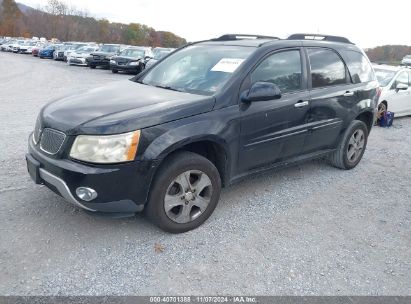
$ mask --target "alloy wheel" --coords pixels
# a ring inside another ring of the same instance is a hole
[[[204,213],[210,203],[212,195],[212,184],[210,178],[203,172],[199,170],[188,170],[177,176],[171,183],[167,189],[164,199],[164,209],[168,217],[173,221],[180,224],[188,223],[193,221],[203,213]]]
[[[360,158],[365,144],[365,135],[363,130],[359,129],[357,129],[352,135],[349,141],[347,149],[347,157],[349,162],[354,163]]]

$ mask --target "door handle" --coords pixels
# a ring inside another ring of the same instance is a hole
[[[295,106],[293,107],[299,108],[304,107],[309,105],[309,101],[305,101],[301,100],[299,101],[293,105]]]
[[[354,96],[355,93],[352,91],[346,91],[343,95],[343,96],[348,97]]]

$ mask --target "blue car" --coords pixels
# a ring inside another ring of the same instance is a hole
[[[41,59],[46,58],[53,59],[53,56],[56,49],[56,45],[51,45],[46,47],[39,52],[39,56]]]

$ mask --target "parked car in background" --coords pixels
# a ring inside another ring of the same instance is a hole
[[[145,68],[149,68],[157,62],[166,56],[170,53],[176,49],[170,48],[155,48],[153,51],[154,57],[149,59],[146,63],[145,66]]]
[[[411,115],[411,69],[406,67],[400,67],[385,65],[374,65],[374,70],[381,87],[381,93],[378,105],[378,118],[381,117],[382,113],[388,110],[395,113],[395,117]]]
[[[67,59],[67,60],[68,65],[76,65],[87,66],[87,63],[86,58],[91,56],[91,53],[96,52],[94,51],[98,50],[98,46],[96,45],[94,46],[84,46],[71,53]]]
[[[151,48],[145,47],[129,47],[120,52],[119,55],[112,56],[109,62],[111,71],[114,73],[121,71],[137,74],[144,70],[145,66],[145,60],[153,55],[152,54]]]
[[[17,40],[13,39],[11,39],[9,40],[3,44],[1,46],[1,51],[10,52],[12,52],[13,48],[13,44],[14,46],[17,42]]]
[[[85,43],[74,42],[71,44],[66,46],[64,50],[63,57],[63,61],[67,61],[67,60],[71,53],[77,50],[78,49],[88,45],[89,44]]]
[[[401,65],[411,66],[411,55],[406,55],[402,60],[401,64],[403,64]]]
[[[103,44],[99,49],[97,52],[93,52],[89,58],[87,58],[87,62],[90,68],[94,69],[95,68],[100,66],[108,69],[110,66],[110,58],[118,54],[124,49],[128,47],[124,45],[114,44]]]
[[[11,46],[11,51],[14,53],[19,53],[20,51],[21,46],[22,46],[27,42],[24,40],[16,40],[18,41]]]
[[[36,57],[40,54],[38,53],[48,45],[42,42],[37,42],[37,43],[32,49],[32,55]]]
[[[166,231],[180,233],[196,228],[210,217],[218,203],[221,189],[249,175],[315,158],[328,157],[333,166],[347,170],[358,166],[365,151],[377,104],[379,85],[367,57],[362,50],[343,37],[297,34],[283,40],[275,37],[226,35],[212,40],[192,43],[180,49],[130,80],[119,81],[79,94],[69,96],[45,105],[38,115],[33,133],[29,137],[26,157],[28,172],[36,184],[43,184],[59,194],[71,203],[92,213],[105,212],[120,216],[131,216],[144,209],[146,216],[154,223]]]
[[[39,56],[42,60],[44,58],[53,59],[54,53],[57,47],[58,49],[59,45],[50,45],[46,47],[39,52]]]
[[[27,42],[20,46],[20,48],[19,52],[23,54],[31,54],[33,47],[38,43],[35,41],[27,41]]]
[[[53,54],[53,59],[57,61],[64,61],[64,52],[69,45],[62,44],[62,45],[57,48]]]

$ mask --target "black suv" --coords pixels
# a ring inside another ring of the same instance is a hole
[[[97,52],[93,52],[90,57],[86,58],[86,62],[89,67],[93,69],[100,66],[107,69],[110,67],[110,59],[114,56],[119,54],[124,47],[120,45],[116,44],[103,44]]]
[[[248,175],[303,160],[326,156],[335,167],[351,170],[359,163],[366,147],[368,135],[373,124],[379,89],[372,67],[362,50],[343,37],[321,35],[297,34],[283,40],[264,36],[225,35],[216,39],[189,44],[163,59],[159,63],[128,81],[120,81],[85,93],[64,98],[46,105],[39,114],[34,131],[29,137],[29,152],[26,156],[29,173],[36,183],[44,184],[70,202],[91,212],[110,212],[118,216],[128,216],[144,209],[147,216],[162,229],[176,233],[196,228],[210,216],[218,203],[221,187],[229,185]]]

